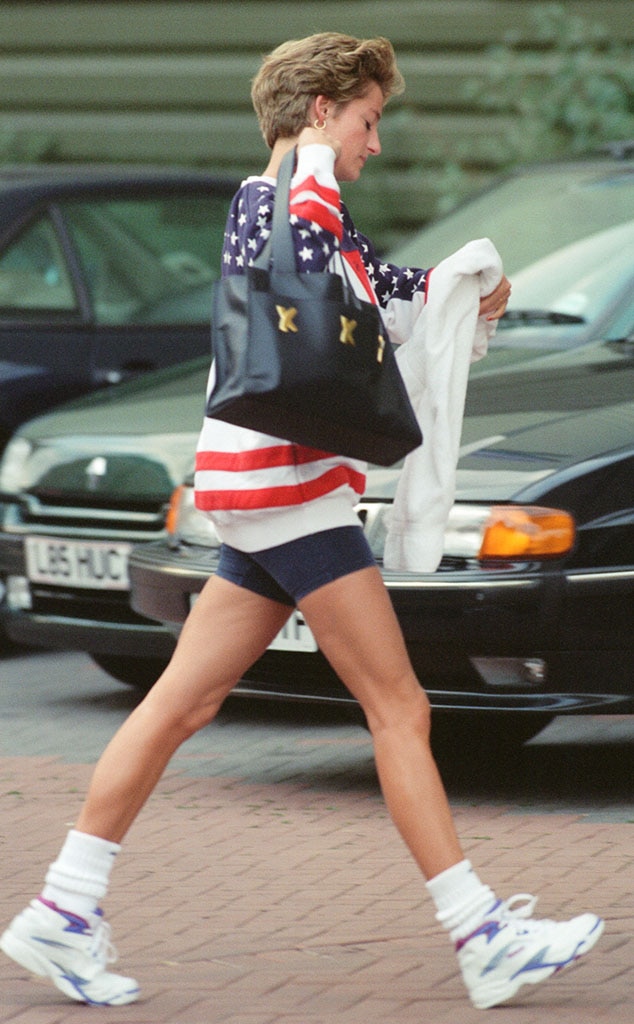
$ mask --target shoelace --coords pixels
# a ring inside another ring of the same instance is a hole
[[[495,915],[502,922],[512,923],[521,920],[524,932],[535,932],[540,930],[545,926],[550,926],[553,922],[545,919],[533,920],[532,915],[538,898],[529,894],[524,893],[515,895],[504,901],[496,908]]]
[[[90,955],[103,964],[109,964],[114,963],[118,960],[118,955],[115,947],[111,941],[110,935],[111,933],[110,925],[102,919],[98,919],[93,925],[93,941],[90,948]]]

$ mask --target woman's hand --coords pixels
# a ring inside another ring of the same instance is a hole
[[[330,135],[326,128],[322,129],[318,129],[311,126],[304,127],[298,136],[297,143],[298,148],[308,145],[315,144],[328,145],[334,150],[336,158],[340,157],[341,151],[341,142]]]
[[[481,299],[479,309],[479,316],[485,316],[490,321],[496,320],[501,318],[506,310],[511,291],[511,284],[505,275],[501,280],[492,293]]]

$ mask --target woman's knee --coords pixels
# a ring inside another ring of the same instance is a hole
[[[416,732],[428,743],[431,727],[431,707],[426,693],[415,678],[398,687],[386,688],[369,700],[360,700],[367,719],[369,729],[373,734],[387,728],[407,729]]]
[[[153,718],[159,729],[169,736],[171,744],[182,743],[213,721],[224,701],[227,689],[209,686],[202,693],[200,689],[181,685],[180,678],[174,678],[168,668],[145,698],[146,713]]]
[[[183,739],[188,739],[207,726],[214,720],[222,705],[224,699],[218,699],[213,701],[209,700],[205,701],[201,706],[183,710],[178,717],[178,727],[183,736]]]

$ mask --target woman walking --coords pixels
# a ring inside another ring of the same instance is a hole
[[[56,861],[49,868],[42,893],[13,921],[0,940],[3,951],[27,969],[48,977],[71,998],[97,1005],[121,1005],[139,997],[135,980],[108,971],[108,928],[99,909],[120,844],[180,744],[212,720],[232,688],[272,641],[297,606],[327,659],[366,712],[382,791],[392,818],[422,872],[439,921],[450,934],[468,992],[475,1006],[486,1008],[510,999],[523,984],[542,981],[593,947],[604,925],[593,913],[560,923],[532,919],[533,898],[499,900],[465,858],[430,747],[429,700],[413,672],[391,603],[354,509],[365,486],[365,465],[357,460],[322,452],[207,418],[203,424],[197,454],[196,497],[198,507],[212,517],[223,544],[217,572],[206,584],[186,622],[169,666],[111,741],[97,764],[84,806]],[[223,257],[223,273],[240,273],[258,256],[270,233],[278,169],[285,153],[296,146],[297,162],[291,185],[290,216],[298,267],[303,271],[337,270],[344,259],[356,291],[367,301],[379,302],[392,342],[406,341],[425,301],[429,272],[385,264],[354,225],[340,198],[340,183],[357,181],[368,158],[380,152],[379,125],[385,101],[403,88],[392,47],[386,39],[359,40],[336,33],[324,33],[280,46],[264,60],[252,87],[253,103],[271,156],[265,171],[243,183],[230,208]],[[503,314],[511,287],[504,276],[493,292],[481,300],[479,314],[494,320]]]

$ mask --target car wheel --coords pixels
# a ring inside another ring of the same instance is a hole
[[[526,712],[505,713],[451,712],[432,712],[432,746],[435,753],[449,754],[453,752],[470,757],[480,757],[484,755],[492,757],[516,753],[521,746],[542,731],[552,720],[554,715]]]
[[[150,689],[167,664],[167,660],[159,658],[148,658],[91,653],[91,657],[96,664],[114,678],[121,682],[146,692]]]

